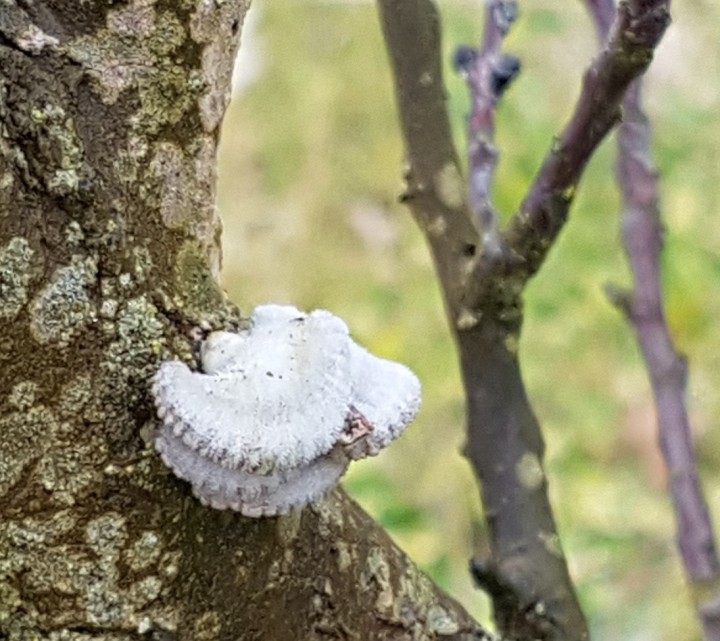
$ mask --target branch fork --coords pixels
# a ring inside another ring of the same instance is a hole
[[[445,92],[441,75],[438,12],[431,0],[378,0],[383,29],[395,77],[397,98],[409,169],[407,204],[427,238],[442,287],[449,322],[458,347],[467,403],[468,438],[465,452],[481,482],[481,491],[488,524],[493,580],[514,594],[516,599],[494,598],[495,615],[503,633],[521,631],[529,638],[585,641],[588,633],[561,550],[545,543],[558,540],[542,466],[544,447],[541,431],[524,389],[516,351],[522,320],[521,294],[528,280],[537,272],[563,226],[585,165],[603,138],[619,122],[621,100],[632,81],[644,72],[669,21],[669,0],[628,0],[621,2],[607,44],[585,72],[582,91],[568,124],[552,145],[518,211],[502,229],[492,203],[491,184],[499,156],[494,145],[495,111],[501,93],[517,72],[518,61],[501,53],[500,44],[514,18],[515,3],[489,0],[485,30],[479,49],[458,48],[454,63],[469,85],[473,104],[469,120],[468,191],[462,198],[449,198],[438,188],[439,176],[462,173],[445,107]],[[525,460],[537,461],[540,482],[528,485],[517,471]],[[532,610],[537,616],[530,621],[525,614]]]

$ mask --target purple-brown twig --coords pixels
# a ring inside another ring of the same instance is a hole
[[[686,360],[675,350],[665,317],[661,287],[660,258],[663,242],[663,232],[658,203],[658,177],[652,165],[649,122],[642,108],[642,82],[639,78],[630,87],[623,101],[623,121],[617,132],[618,147],[617,178],[623,201],[622,240],[634,279],[632,292],[608,288],[611,299],[623,312],[634,330],[648,371],[655,401],[662,453],[669,472],[669,488],[676,517],[678,546],[695,601],[706,641],[720,641],[720,565],[717,555],[712,526],[699,481],[685,397],[687,377]],[[606,36],[614,9],[613,0],[586,0],[602,42]]]
[[[476,50],[466,47],[459,47],[454,61],[466,78],[471,98],[471,110],[468,125],[468,196],[470,205],[483,240],[483,252],[497,255],[501,251],[497,215],[492,204],[490,193],[499,153],[494,145],[496,107],[500,97],[519,71],[520,66],[518,58],[501,53],[502,40],[509,30],[517,15],[517,6],[514,0],[490,0],[486,6],[485,27],[480,48]]]
[[[570,121],[547,156],[516,216],[511,221],[504,236],[511,254],[524,257],[520,275],[524,281],[536,272],[564,223],[579,180],[587,162],[599,144],[620,118],[621,102],[630,82],[642,75],[652,59],[653,52],[669,23],[669,0],[626,0],[619,4],[616,18],[610,29],[606,45],[584,75],[582,91]]]

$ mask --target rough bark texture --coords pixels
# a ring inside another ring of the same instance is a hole
[[[153,419],[147,383],[161,359],[179,357],[192,362],[189,336],[194,325],[231,328],[243,321],[217,286],[220,224],[214,208],[214,154],[247,1],[156,0],[25,3],[8,0],[0,10],[0,317],[4,323],[0,347],[0,639],[104,640],[339,639],[476,639],[485,636],[475,623],[410,564],[376,525],[340,491],[300,514],[256,521],[202,507],[151,451]]]

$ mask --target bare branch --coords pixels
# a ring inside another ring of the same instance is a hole
[[[610,31],[616,13],[614,0],[584,0],[589,12],[593,19],[593,23],[596,29],[600,43],[603,45]]]
[[[457,153],[454,147],[445,102],[445,91],[442,78],[440,47],[440,24],[438,12],[431,0],[378,0],[381,22],[395,80],[397,101],[406,152],[406,192],[401,199],[410,206],[414,217],[427,237],[443,287],[446,305],[452,316],[456,316],[469,268],[480,240],[467,205],[464,185]]]
[[[621,99],[630,82],[644,71],[668,22],[668,0],[634,0],[623,3],[608,46],[586,72],[584,87],[570,123],[546,159],[520,211],[503,232],[499,257],[484,242],[486,211],[491,211],[490,184],[496,161],[492,140],[496,99],[487,85],[475,90],[471,140],[482,141],[470,153],[471,203],[480,220],[468,210],[463,191],[448,188],[460,176],[449,133],[440,76],[438,16],[430,0],[379,0],[382,23],[395,77],[400,116],[409,163],[407,201],[428,239],[444,294],[451,327],[458,346],[467,402],[468,438],[466,452],[479,480],[489,530],[490,560],[474,560],[473,575],[493,598],[495,618],[502,633],[509,638],[587,639],[587,627],[572,586],[549,503],[543,465],[544,446],[541,431],[524,389],[517,353],[522,316],[521,294],[528,278],[536,272],[566,218],[573,191],[591,154],[619,118]],[[465,67],[476,74],[475,85],[490,78],[485,63],[498,51],[501,34],[491,23],[480,52],[462,51]]]
[[[707,639],[720,639],[720,613],[715,611],[718,600],[717,591],[708,592],[707,587],[720,579],[720,570],[711,523],[698,478],[685,399],[687,366],[684,358],[676,352],[665,319],[660,281],[660,254],[663,242],[663,233],[658,204],[657,176],[652,166],[650,151],[650,127],[642,108],[641,83],[640,79],[632,84],[623,102],[623,122],[618,131],[619,156],[617,166],[617,178],[624,202],[622,237],[634,277],[633,291],[623,293],[620,307],[634,328],[649,372],[657,407],[661,443],[670,478],[670,486],[678,527],[678,544],[689,579],[695,590],[699,613]],[[601,38],[607,29],[607,17],[612,11],[612,0],[587,0]]]
[[[669,0],[625,0],[618,5],[617,18],[611,30],[607,45],[585,73],[582,92],[570,121],[551,149],[517,215],[513,217],[504,236],[512,256],[521,257],[520,276],[524,279],[531,277],[537,270],[566,220],[572,198],[587,161],[604,137],[619,120],[621,101],[630,83],[644,72],[653,57],[653,51],[669,23]]]
[[[472,104],[468,127],[468,190],[470,206],[483,237],[483,249],[485,253],[499,254],[501,250],[497,216],[491,201],[490,191],[498,159],[498,153],[494,143],[496,106],[502,94],[519,72],[520,64],[517,57],[501,54],[501,44],[517,14],[517,6],[514,0],[492,0],[487,3],[484,34],[478,51],[467,47],[458,47],[455,58],[456,66],[465,77],[470,91]]]
[[[649,374],[655,400],[662,452],[669,474],[669,485],[677,526],[677,542],[689,582],[694,592],[699,617],[708,641],[720,640],[720,569],[712,526],[700,484],[685,397],[687,377],[686,360],[675,350],[665,318],[660,281],[660,256],[663,242],[658,199],[657,178],[650,159],[650,133],[648,123],[641,107],[641,85],[637,81],[631,87],[623,103],[624,121],[618,132],[619,156],[617,166],[617,178],[623,197],[622,239],[634,279],[633,290],[626,298],[627,304],[623,309],[634,330]]]
[[[618,131],[617,179],[623,201],[622,239],[633,276],[633,290],[620,295],[622,310],[634,330],[649,374],[657,412],[660,442],[667,467],[671,494],[677,527],[677,542],[689,582],[693,590],[697,611],[706,639],[720,640],[720,569],[712,526],[700,483],[685,399],[687,379],[687,364],[683,356],[676,351],[666,322],[660,282],[660,256],[663,244],[663,232],[658,203],[658,177],[652,165],[650,149],[650,128],[642,106],[642,82],[637,79],[630,87],[623,101],[623,122]],[[590,6],[591,11],[601,34],[607,6]],[[618,295],[610,298],[616,303]]]
[[[430,0],[379,0],[381,19],[395,78],[398,106],[408,161],[408,192],[404,198],[427,237],[444,294],[451,328],[458,345],[467,401],[468,439],[466,452],[481,483],[482,499],[488,523],[491,559],[473,561],[473,574],[493,598],[495,619],[506,638],[530,638],[581,641],[587,638],[587,627],[572,586],[552,514],[542,464],[544,447],[540,428],[527,399],[517,359],[521,288],[503,273],[492,279],[477,279],[479,258],[488,257],[467,204],[456,155],[451,142],[441,81],[438,14]],[[480,302],[468,300],[468,293],[482,285],[487,293]],[[503,261],[490,261],[496,269]]]
[[[689,418],[685,401],[687,377],[687,365],[684,357],[675,350],[665,317],[661,286],[660,259],[663,243],[663,232],[658,201],[658,178],[651,159],[651,133],[648,121],[642,107],[642,79],[637,79],[630,87],[623,101],[623,122],[618,130],[617,180],[623,199],[622,239],[634,279],[632,291],[624,292],[611,288],[610,299],[621,309],[634,330],[649,374],[657,411],[660,443],[669,474],[670,491],[677,524],[677,541],[706,641],[720,640],[720,569],[712,525],[698,476]],[[613,11],[613,0],[586,0],[601,39],[607,34],[608,17]]]
[[[378,0],[381,23],[395,80],[398,108],[406,153],[406,190],[401,200],[408,205],[429,243],[443,291],[451,323],[454,328],[473,324],[473,314],[470,310],[468,290],[472,290],[472,276],[482,252],[483,239],[468,205],[465,183],[453,141],[445,103],[446,96],[441,73],[440,24],[438,12],[432,0]],[[471,67],[475,56],[471,50],[468,62]]]

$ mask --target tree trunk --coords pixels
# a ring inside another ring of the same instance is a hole
[[[149,396],[149,380],[161,360],[178,357],[192,362],[191,335],[194,327],[237,328],[241,316],[218,287],[220,223],[214,208],[215,160],[219,126],[226,106],[231,72],[247,1],[239,0],[132,1],[127,3],[6,0],[0,11],[0,317],[4,324],[0,350],[0,639],[106,640],[145,639],[477,639],[485,636],[475,622],[416,569],[373,522],[340,491],[299,514],[257,521],[206,508],[191,496],[188,485],[174,478],[151,449],[155,421]]]

